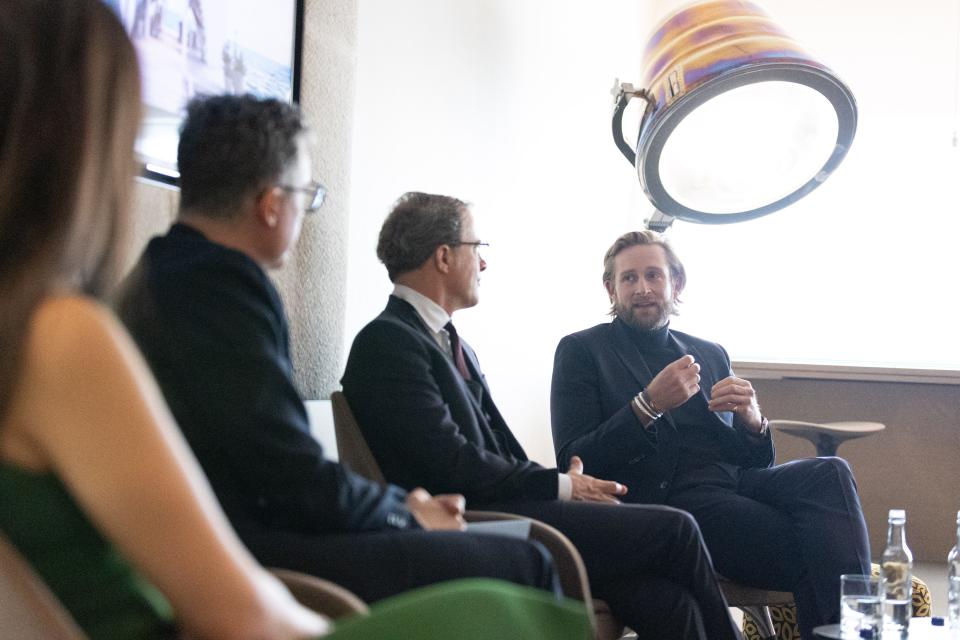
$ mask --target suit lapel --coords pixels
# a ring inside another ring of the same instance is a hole
[[[479,364],[475,354],[461,335],[460,343],[463,350],[466,364],[473,380],[464,380],[457,369],[452,357],[447,357],[455,373],[455,378],[462,387],[469,399],[480,423],[487,423],[485,410],[482,405],[484,398],[489,398],[489,392],[479,368]]]
[[[635,343],[629,334],[629,328],[619,318],[610,323],[611,339],[613,343],[613,349],[617,356],[625,367],[633,376],[642,388],[646,388],[652,380],[653,376]]]
[[[465,342],[461,339],[468,368],[475,380],[470,382],[464,380],[457,370],[452,358],[437,344],[432,332],[411,304],[391,294],[388,301],[387,310],[420,332],[432,347],[441,352],[451,368],[451,376],[462,389],[463,395],[467,397],[479,421],[486,423],[484,417],[485,413],[476,393],[470,387],[471,382],[480,386],[481,396],[490,394],[479,371],[478,362],[475,355]]]
[[[479,366],[479,362],[474,351],[465,341],[461,340],[468,368],[474,380],[464,382],[467,386],[477,386],[479,391],[477,395],[471,394],[471,400],[479,400],[473,405],[478,414],[478,419],[496,436],[498,448],[506,449],[506,453],[521,461],[526,461],[527,457],[523,448],[510,430],[492,399],[489,388]]]
[[[464,381],[465,385],[476,388],[478,394],[471,394],[471,401],[476,400],[474,407],[478,415],[478,420],[492,432],[497,440],[498,449],[506,449],[506,453],[521,461],[525,461],[528,459],[522,446],[512,433],[506,423],[492,399],[489,388],[479,366],[479,362],[474,351],[465,341],[461,339],[462,344],[468,369],[473,377],[472,381]]]
[[[629,327],[619,319],[615,319],[611,324],[611,330],[617,355],[623,364],[634,377],[642,388],[646,388],[652,380],[654,375],[636,344],[629,333]],[[670,413],[666,412],[663,418],[675,432],[677,427]]]
[[[705,357],[701,351],[692,345],[681,339],[672,332],[670,332],[670,338],[673,342],[676,348],[682,353],[692,355],[697,363],[701,365],[701,382],[698,394],[707,406],[709,403],[708,393],[714,384],[719,381],[718,373],[715,369],[711,360]],[[728,426],[732,424],[732,412],[717,412],[709,411],[711,415]]]

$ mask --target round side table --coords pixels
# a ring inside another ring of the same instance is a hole
[[[932,624],[932,618],[928,617],[912,618],[909,625],[908,633],[897,638],[915,640],[956,640],[960,637],[960,633],[952,631],[945,626],[936,626]],[[815,638],[839,640],[845,637],[841,633],[839,624],[833,624],[815,627],[813,631]]]
[[[877,433],[885,429],[885,425],[877,422],[850,421],[819,423],[789,420],[771,420],[769,426],[781,432],[808,440],[814,444],[818,456],[835,456],[839,445],[844,441],[862,437]]]

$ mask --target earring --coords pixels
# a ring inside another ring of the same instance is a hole
[[[268,216],[266,220],[268,226],[272,228],[276,226],[277,220],[275,216]]]

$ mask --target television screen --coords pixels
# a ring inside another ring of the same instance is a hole
[[[246,93],[292,101],[298,100],[300,43],[303,9],[302,0],[103,0],[118,13],[138,52],[143,78],[144,119],[137,142],[137,152],[144,165],[144,176],[170,184],[177,183],[176,156],[179,128],[187,101],[197,94]]]

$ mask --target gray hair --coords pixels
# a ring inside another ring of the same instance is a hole
[[[461,200],[448,196],[418,192],[407,192],[398,199],[381,227],[377,248],[377,256],[387,269],[391,282],[395,282],[398,276],[417,269],[425,263],[437,248],[443,245],[457,245],[461,240],[461,231],[464,213],[468,210],[469,205]]]

